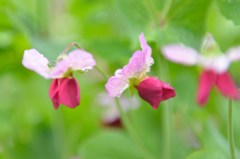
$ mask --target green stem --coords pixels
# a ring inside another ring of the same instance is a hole
[[[129,119],[125,112],[124,111],[121,106],[118,98],[115,99],[116,105],[117,107],[119,112],[124,125],[135,142],[141,150],[141,151],[143,154],[145,159],[154,159],[154,157],[148,152],[144,146],[144,145],[140,139]]]
[[[149,15],[153,23],[155,29],[156,28],[158,27],[158,23],[157,14],[156,10],[153,4],[152,5],[152,0],[145,0],[144,3],[144,4],[146,7],[149,13]]]
[[[169,103],[170,102],[166,102],[162,108],[163,110],[163,114],[161,114],[161,116],[163,119],[163,125],[164,131],[163,129],[164,137],[164,141],[165,144],[164,149],[164,159],[170,159],[171,157],[171,131],[172,127],[171,116],[171,107]],[[160,78],[165,81],[171,81],[168,79],[170,79],[168,63],[161,58],[160,54],[159,52],[156,56],[157,61],[158,59],[157,65],[158,63],[157,71],[159,75],[159,79]],[[161,62],[161,67],[160,66],[159,62],[160,64]],[[159,68],[161,68],[161,71],[160,70]]]
[[[95,68],[107,81],[109,77],[107,73],[105,73],[102,69],[97,66],[95,66]]]
[[[76,42],[71,42],[73,43],[68,44],[66,48],[64,49],[63,54],[67,54],[68,51],[74,46],[78,48],[78,49],[82,49],[81,48]]]
[[[172,158],[171,157],[171,120],[170,113],[171,111],[169,105],[165,104],[164,107],[164,112],[163,116],[164,120],[163,121],[164,129],[165,145],[165,149],[164,153],[165,152],[164,156],[166,156],[163,158],[168,159]]]
[[[236,159],[235,153],[234,138],[233,131],[232,116],[232,100],[230,97],[228,105],[228,130],[229,144],[230,148],[231,156],[232,159]]]
[[[172,1],[173,0],[168,0],[166,1],[165,2],[164,7],[162,13],[162,19],[165,20],[166,20],[167,15],[171,7]]]

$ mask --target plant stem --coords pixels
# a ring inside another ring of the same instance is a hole
[[[107,81],[109,77],[107,73],[106,73],[100,68],[96,65],[95,67],[98,72],[99,72]]]
[[[165,141],[164,158],[166,159],[170,159],[171,157],[171,119],[170,112],[171,112],[170,108],[168,104],[165,104],[163,109],[164,109],[163,119],[164,133]]]
[[[162,13],[162,15],[161,15],[163,20],[166,20],[167,15],[171,7],[172,1],[173,0],[166,0],[164,6]]]
[[[115,99],[116,105],[117,107],[119,112],[124,125],[126,128],[130,135],[141,150],[143,154],[145,159],[154,159],[154,158],[147,150],[144,146],[144,145],[136,132],[136,131],[130,121],[128,117],[124,111],[121,106],[118,98]]]
[[[234,138],[233,131],[232,116],[232,100],[233,99],[229,98],[228,109],[228,130],[229,144],[230,148],[231,156],[232,159],[236,159],[235,153]]]
[[[71,48],[74,46],[78,48],[78,49],[82,49],[81,48],[76,42],[71,42],[73,43],[68,44],[66,48],[64,49],[63,54],[67,54],[67,53],[70,49]]]
[[[163,150],[164,159],[170,159],[171,157],[171,145],[172,141],[171,136],[172,128],[171,111],[171,106],[168,101],[167,103],[162,103],[164,104],[162,108],[163,110],[161,114],[161,117],[164,130],[163,129],[164,139],[164,152]],[[167,81],[170,82],[170,78],[169,71],[168,63],[164,60],[163,61],[161,57],[159,52],[156,56],[157,66],[157,72],[159,75],[159,79],[160,77],[163,81]],[[159,69],[160,67],[161,69],[161,70]],[[160,65],[161,62],[161,67]]]

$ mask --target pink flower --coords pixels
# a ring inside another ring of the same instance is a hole
[[[240,47],[234,48],[229,49],[225,54],[223,54],[211,35],[208,34],[203,43],[201,52],[202,54],[198,53],[195,49],[187,47],[181,44],[173,44],[165,46],[162,50],[164,56],[168,59],[174,62],[179,63],[186,65],[199,65],[203,67],[203,71],[200,76],[199,85],[197,96],[197,100],[200,105],[203,105],[207,103],[210,91],[214,85],[218,88],[222,95],[235,99],[239,97],[238,91],[236,86],[231,76],[227,71],[232,61],[240,60]]]
[[[73,71],[86,71],[93,68],[96,63],[91,54],[81,49],[74,50],[67,55],[62,55],[58,57],[58,61],[54,67],[49,66],[50,64],[47,58],[46,58],[35,49],[25,50],[22,62],[25,67],[37,73],[47,79],[53,79],[49,91],[49,95],[51,99],[55,109],[58,109],[59,105],[63,104],[71,108],[74,108],[79,105],[80,101],[80,90],[78,84],[76,80],[73,76]]]
[[[152,56],[151,58],[151,53],[152,51],[148,44],[147,44],[143,34],[143,32],[140,36],[140,42],[142,50],[139,50],[135,52],[129,61],[130,62],[121,69],[118,69],[115,73],[115,75],[110,78],[105,86],[109,96],[114,97],[120,97],[123,91],[129,87],[135,87],[138,91],[140,97],[146,101],[151,104],[154,109],[157,109],[161,101],[166,100],[170,98],[175,96],[175,92],[173,88],[167,84],[158,79],[154,77],[147,77],[146,73],[150,71],[151,66],[154,62]]]

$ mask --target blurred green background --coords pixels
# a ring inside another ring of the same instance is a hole
[[[169,83],[175,88],[177,95],[174,99],[164,102],[157,110],[153,110],[149,105],[136,96],[141,104],[138,109],[129,111],[128,114],[146,148],[157,159],[196,159],[200,158],[223,159],[230,158],[227,131],[227,108],[228,100],[220,95],[216,90],[212,91],[208,104],[202,108],[197,105],[195,97],[200,69],[193,67],[186,67],[169,62],[161,55],[160,48],[166,44],[180,42],[200,50],[202,39],[207,32],[211,32],[221,48],[223,52],[234,46],[240,45],[240,2],[236,0],[104,0],[0,0],[0,149],[0,158],[7,159],[121,159],[140,159],[144,158],[136,145],[124,128],[113,128],[103,126],[102,115],[104,111],[100,106],[98,94],[105,93],[104,85],[107,81],[96,70],[92,70],[85,74],[74,74],[80,83],[81,93],[81,105],[75,109],[70,109],[62,105],[58,110],[54,110],[51,101],[48,96],[48,89],[51,81],[46,80],[35,73],[24,68],[21,63],[22,57],[25,49],[35,48],[53,61],[69,43],[76,42],[83,48],[92,54],[97,61],[97,65],[112,76],[115,70],[126,64],[134,51],[141,48],[137,37],[143,32],[153,50],[153,55],[155,62],[150,73]],[[240,126],[239,121],[240,103],[236,101],[233,105],[233,118],[235,141],[238,157],[240,146]],[[240,87],[240,62],[235,62],[229,70]],[[129,96],[127,92],[123,94]]]

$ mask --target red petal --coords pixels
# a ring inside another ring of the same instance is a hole
[[[59,92],[59,99],[60,103],[65,105],[71,108],[74,108],[79,105],[80,99],[80,89],[77,82],[74,78],[63,78],[62,81],[61,86]]]
[[[211,89],[217,78],[217,75],[212,71],[207,70],[203,72],[200,77],[199,85],[198,89],[197,100],[200,105],[204,105],[208,100],[209,94]]]
[[[174,88],[165,83],[164,83],[163,87],[163,91],[162,98],[163,100],[167,100],[168,99],[176,96],[176,94]]]
[[[175,93],[172,87],[169,86],[158,79],[153,77],[148,77],[150,78],[145,78],[142,82],[141,81],[137,87],[138,91],[140,97],[146,101],[151,104],[154,109],[157,109],[161,101],[165,100],[174,96],[175,96]]]
[[[218,75],[217,82],[216,80],[216,85],[220,92],[225,96],[234,98],[238,98],[238,91],[236,86],[233,80],[230,75],[226,71],[225,73]]]
[[[51,84],[50,87],[49,91],[49,95],[51,99],[55,109],[58,109],[60,102],[59,104],[59,99],[58,92],[60,88],[60,83],[61,83],[60,79],[54,79]]]

